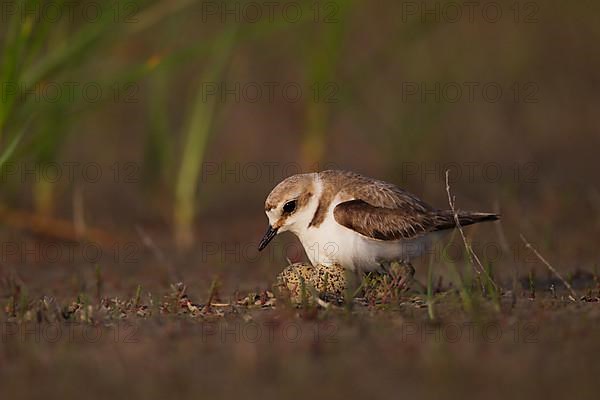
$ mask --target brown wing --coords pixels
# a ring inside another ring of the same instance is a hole
[[[455,221],[452,212],[448,210],[427,210],[417,211],[410,203],[404,204],[399,208],[376,207],[362,200],[351,200],[337,205],[334,210],[334,218],[338,223],[367,237],[380,240],[388,240],[413,239],[430,232],[453,228],[455,227]],[[462,225],[468,225],[479,222],[498,219],[498,215],[485,213],[459,212],[459,220]]]
[[[376,207],[362,200],[351,200],[337,205],[334,210],[334,218],[338,223],[363,235],[370,238],[382,240],[394,240],[415,238],[431,230],[433,223],[427,213],[412,213],[408,210],[393,208]]]
[[[377,207],[390,208],[404,208],[416,211],[423,212],[434,209],[414,195],[404,190],[393,184],[387,182],[366,177],[352,172],[344,171],[329,171],[324,171],[319,174],[321,180],[325,181],[330,189],[330,193],[324,193],[332,199],[338,194],[343,198],[347,198],[347,200],[358,199]]]

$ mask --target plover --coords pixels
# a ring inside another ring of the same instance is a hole
[[[258,247],[262,251],[277,234],[287,231],[293,232],[300,240],[312,265],[340,265],[349,270],[366,272],[384,269],[386,264],[395,261],[407,263],[425,252],[440,233],[456,227],[453,211],[436,209],[410,193],[392,184],[346,171],[328,170],[323,172],[294,175],[283,180],[271,191],[265,202],[265,209],[269,222],[269,227]],[[460,226],[499,219],[499,215],[492,213],[457,211]]]

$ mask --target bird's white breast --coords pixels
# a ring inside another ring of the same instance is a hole
[[[381,263],[397,260],[409,260],[422,254],[427,250],[431,240],[429,235],[412,240],[387,241],[371,239],[339,224],[334,218],[333,209],[342,201],[336,197],[327,210],[325,220],[317,227],[313,226],[300,230],[297,234],[312,264],[330,265],[336,263],[352,270],[360,270],[369,271],[378,269]]]

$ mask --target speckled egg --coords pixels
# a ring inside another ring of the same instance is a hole
[[[327,301],[342,302],[346,288],[346,271],[342,266],[338,265],[327,266],[319,264],[314,266],[308,263],[295,263],[287,267],[278,275],[276,287],[282,292],[288,294],[291,301],[295,303],[302,303],[304,299],[312,303],[315,294]]]

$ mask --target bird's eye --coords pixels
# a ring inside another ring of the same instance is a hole
[[[289,214],[295,211],[297,202],[296,200],[291,200],[293,201],[288,201],[288,202],[284,204],[283,209],[284,212]]]

